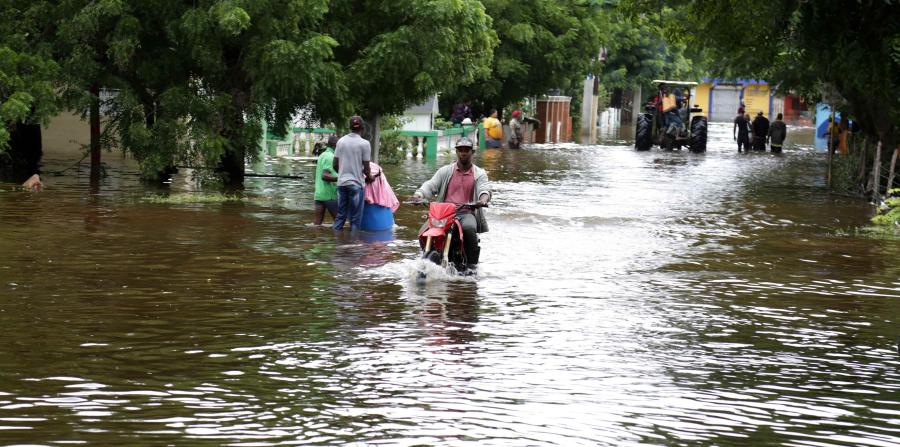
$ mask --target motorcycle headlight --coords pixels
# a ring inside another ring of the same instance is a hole
[[[441,228],[445,226],[447,221],[446,219],[442,219],[432,218],[431,221],[431,226],[434,227]]]

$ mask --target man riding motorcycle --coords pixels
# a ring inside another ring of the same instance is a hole
[[[491,198],[490,185],[486,171],[472,163],[472,158],[474,154],[474,145],[469,138],[463,137],[458,140],[455,146],[457,157],[457,161],[440,168],[431,179],[423,183],[420,188],[416,190],[413,196],[416,200],[428,199],[434,201],[452,203],[459,205],[468,203],[477,202],[482,205],[487,205]],[[474,269],[478,263],[479,251],[477,233],[489,231],[484,214],[483,208],[477,208],[473,210],[463,209],[458,216],[463,232],[464,247],[469,269]]]

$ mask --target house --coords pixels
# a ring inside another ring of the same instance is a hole
[[[434,120],[438,115],[438,96],[435,94],[425,101],[424,103],[412,106],[405,110],[401,118],[403,122],[402,130],[413,131],[429,131],[433,130],[434,124]]]

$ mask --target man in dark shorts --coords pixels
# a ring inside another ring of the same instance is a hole
[[[753,135],[753,149],[756,151],[766,151],[766,142],[770,124],[769,120],[764,115],[762,111],[759,111],[751,126]]]
[[[749,128],[749,116],[740,113],[734,118],[733,137],[737,143],[739,153],[742,152],[742,148],[748,152],[750,151]]]

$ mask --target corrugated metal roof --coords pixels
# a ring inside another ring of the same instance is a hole
[[[403,114],[432,114],[438,112],[437,103],[437,96],[433,95],[427,100],[423,103],[409,107]]]

